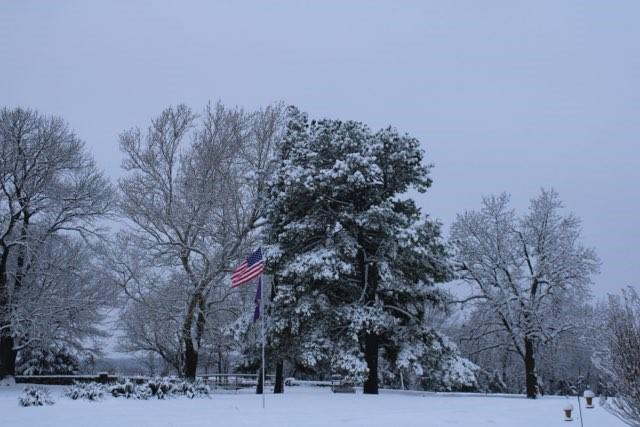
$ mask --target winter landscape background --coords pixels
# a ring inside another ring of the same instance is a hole
[[[564,423],[563,407],[574,404],[573,419],[589,425],[640,425],[640,298],[637,293],[638,214],[639,58],[636,2],[577,2],[516,4],[509,2],[148,2],[10,1],[0,4],[0,163],[0,381],[0,412],[11,425],[81,425],[91,418],[117,424],[204,425],[213,417],[232,425],[422,424],[511,425],[524,417],[530,425]],[[231,290],[231,272],[260,246],[264,264],[264,308],[254,324],[255,280]],[[266,385],[260,380],[262,320],[266,329]],[[597,394],[595,409],[578,408],[578,396]],[[268,391],[266,411],[254,394]],[[120,412],[118,420],[100,413]]]

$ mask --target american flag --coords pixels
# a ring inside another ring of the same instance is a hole
[[[259,248],[254,252],[248,256],[246,260],[235,269],[231,277],[231,287],[233,288],[249,282],[260,275],[264,270],[264,262],[262,256],[261,248]]]

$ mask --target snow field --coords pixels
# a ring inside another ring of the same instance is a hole
[[[324,388],[291,387],[282,395],[267,394],[267,408],[262,410],[260,397],[247,390],[239,393],[215,394],[209,399],[130,400],[107,397],[102,402],[74,401],[62,396],[65,387],[54,386],[48,387],[56,403],[52,406],[23,408],[18,406],[17,398],[23,387],[19,386],[0,388],[0,402],[1,426],[22,427],[51,426],[70,427],[132,427],[151,426],[155,427],[256,426],[266,427],[309,426],[365,426],[369,427],[396,426],[446,427],[455,426],[528,427],[580,426],[576,398],[570,400],[576,409],[573,422],[564,422],[562,410],[567,402],[566,398],[546,397],[534,401],[523,398],[505,397],[449,395],[445,393],[434,395],[386,392],[376,396],[357,394],[335,394]],[[623,423],[605,411],[597,403],[594,409],[583,409],[584,427],[624,427]]]

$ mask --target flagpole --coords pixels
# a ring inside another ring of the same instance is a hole
[[[263,301],[264,289],[263,277],[261,273],[260,278],[260,307],[261,327],[262,349],[261,348],[262,358],[261,376],[262,380],[262,404],[263,410],[265,407],[265,396],[266,392],[265,373],[265,319],[264,305]]]

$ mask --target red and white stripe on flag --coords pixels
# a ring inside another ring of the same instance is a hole
[[[259,248],[237,267],[232,274],[231,281],[232,288],[250,282],[264,272],[264,263],[262,256],[261,249]]]

